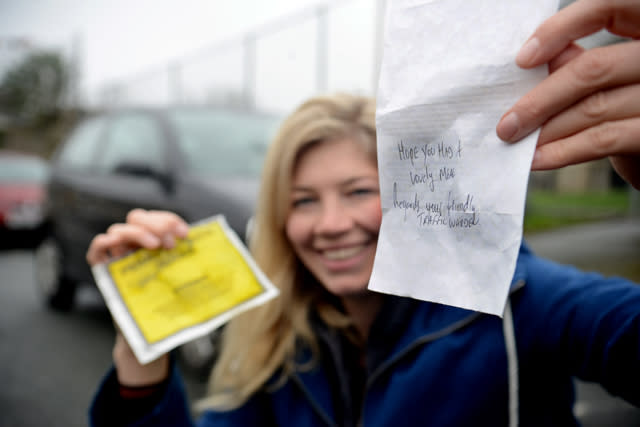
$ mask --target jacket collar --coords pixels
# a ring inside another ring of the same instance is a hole
[[[527,281],[528,275],[528,259],[534,254],[530,248],[527,243],[523,240],[520,246],[518,257],[516,262],[516,266],[512,280],[511,284],[510,293],[511,294],[519,289],[523,286],[523,283]]]
[[[373,381],[397,360],[417,346],[447,335],[469,324],[479,317],[487,314],[437,303],[426,302],[404,297],[398,297],[389,295],[385,299],[382,309],[373,323],[369,341],[367,345],[367,364],[369,383]],[[315,410],[331,425],[328,414],[333,414],[329,383],[322,370],[317,368],[310,371],[294,374],[293,381],[298,384],[313,403]],[[524,240],[520,248],[515,270],[509,291],[510,295],[524,287],[527,279],[527,258],[533,254]],[[308,361],[311,355],[308,349],[298,354],[298,361]],[[312,323],[315,329],[319,327],[326,329],[326,325],[317,325],[319,319],[315,315]],[[332,334],[321,334],[325,339]],[[324,386],[318,387],[320,381]],[[314,390],[312,397],[310,390]]]

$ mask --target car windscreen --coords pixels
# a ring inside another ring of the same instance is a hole
[[[37,159],[25,159],[17,157],[9,157],[5,158],[0,158],[0,182],[30,182],[37,183],[44,182],[48,175],[48,168],[45,162]]]
[[[279,123],[276,117],[257,115],[259,114],[214,110],[182,110],[171,113],[169,119],[175,130],[178,145],[184,156],[189,172],[198,175],[221,176],[240,176],[251,177],[258,176],[261,170],[266,149]]]

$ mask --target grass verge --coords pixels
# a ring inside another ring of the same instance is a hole
[[[539,190],[530,191],[527,195],[527,199],[524,218],[524,233],[532,233],[548,230],[559,227],[628,216],[629,208],[629,190],[623,189],[606,192],[578,193],[561,193]]]

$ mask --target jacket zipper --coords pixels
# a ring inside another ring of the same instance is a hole
[[[409,344],[400,352],[377,367],[373,372],[366,382],[361,406],[357,424],[358,427],[363,427],[363,417],[366,400],[367,391],[371,388],[374,382],[384,373],[389,370],[402,359],[416,348],[450,334],[466,326],[484,313],[479,312],[475,312],[462,319],[448,326],[436,331],[417,338]],[[325,412],[317,403],[298,375],[294,373],[291,378],[295,381],[302,390],[315,412],[317,412],[326,425],[332,427],[337,427],[337,425]],[[511,288],[509,292],[509,296],[525,285],[525,279],[519,279]]]
[[[470,323],[483,313],[475,312],[468,316],[438,331],[432,332],[416,339],[397,354],[376,368],[367,381],[365,385],[364,396],[357,425],[363,427],[363,420],[364,408],[366,404],[366,398],[367,392],[376,380],[384,373],[390,369],[408,354],[418,347],[450,334],[462,328]]]
[[[363,402],[361,406],[360,413],[357,424],[358,427],[363,427],[363,417],[366,400],[367,391],[380,376],[416,348],[423,345],[450,334],[464,327],[472,322],[483,313],[475,312],[468,316],[438,331],[432,332],[416,339],[395,356],[378,366],[378,367],[367,380],[365,386]],[[522,288],[525,284],[525,279],[520,279],[509,289],[509,297],[515,292]]]

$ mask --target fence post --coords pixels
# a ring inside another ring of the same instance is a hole
[[[325,4],[317,7],[316,12],[317,39],[316,42],[316,91],[319,93],[323,93],[327,91],[328,87],[328,6]]]
[[[170,64],[168,70],[168,76],[169,94],[168,98],[169,103],[177,104],[181,104],[183,102],[182,91],[182,66],[177,62],[173,62],[175,63]]]
[[[245,35],[243,42],[243,52],[244,50],[243,67],[244,80],[243,89],[243,100],[246,107],[250,109],[255,108],[256,86],[256,75],[257,77],[256,66],[256,42],[257,37],[254,32],[250,32]]]
[[[382,63],[384,32],[384,25],[386,10],[386,0],[377,0],[374,17],[375,22],[374,25],[374,33],[373,37],[374,43],[373,49],[374,59],[373,64],[374,68],[373,72],[372,91],[373,94],[377,94],[378,85],[381,63]]]

